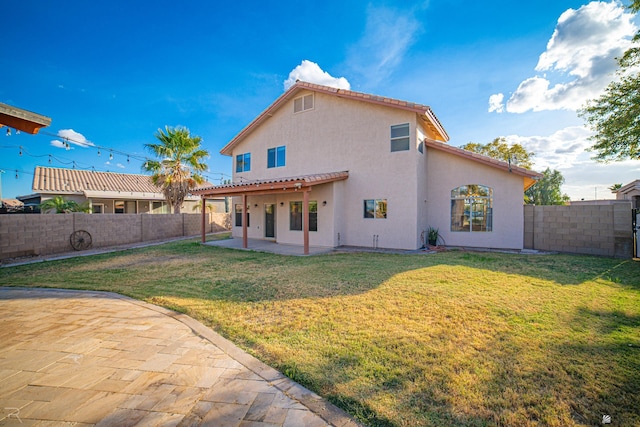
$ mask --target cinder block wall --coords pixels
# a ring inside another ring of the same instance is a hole
[[[69,251],[73,251],[70,241],[71,234],[78,230],[84,230],[90,233],[92,238],[92,248],[98,248],[165,239],[174,237],[199,235],[201,231],[202,214],[157,215],[135,214],[99,214],[95,215],[76,213],[74,214],[20,214],[0,215],[0,259],[31,255],[47,255]],[[209,233],[230,229],[230,214],[222,213],[207,213],[205,219],[205,231]]]
[[[631,257],[633,248],[631,204],[625,201],[604,205],[535,206],[526,204],[524,211],[524,247],[530,249],[618,257]]]

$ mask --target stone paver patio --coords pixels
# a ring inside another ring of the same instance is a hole
[[[262,426],[359,426],[355,421],[338,408],[249,355],[192,318],[166,309],[111,293],[0,287],[0,425],[33,426]]]

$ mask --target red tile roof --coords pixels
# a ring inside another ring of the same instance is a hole
[[[272,192],[293,191],[304,188],[336,181],[347,179],[349,175],[348,171],[304,175],[292,177],[285,177],[269,179],[253,180],[244,181],[239,183],[226,184],[218,186],[202,187],[192,192],[196,195],[220,195],[237,193],[260,192]]]

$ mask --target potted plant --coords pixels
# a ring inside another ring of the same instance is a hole
[[[428,244],[432,246],[437,246],[437,244],[439,236],[439,229],[430,226],[427,231],[427,236]]]

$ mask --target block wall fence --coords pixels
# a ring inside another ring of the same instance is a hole
[[[176,237],[201,235],[202,214],[168,214],[158,215],[136,214],[94,214],[74,213],[70,214],[16,214],[0,215],[0,260],[15,257],[34,255],[48,255],[71,251],[70,236],[75,230],[87,230],[92,236],[92,248],[97,248],[152,241]],[[231,229],[230,215],[226,213],[207,213],[205,218],[206,232],[215,232]]]
[[[524,205],[524,249],[530,249],[625,258],[631,258],[633,253],[632,209],[630,201],[622,201],[604,205],[535,206],[531,205]]]

